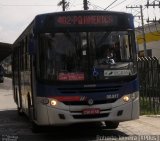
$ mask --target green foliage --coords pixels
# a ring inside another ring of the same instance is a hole
[[[141,96],[140,101],[140,114],[143,115],[151,115],[155,114],[153,115],[160,114],[160,103],[157,103],[155,102],[151,99],[147,97],[143,97],[143,99]]]

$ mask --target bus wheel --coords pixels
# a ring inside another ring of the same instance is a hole
[[[16,91],[17,98],[17,110],[19,115],[22,116],[24,115],[22,108],[20,102],[21,104],[20,99],[20,95],[19,93],[18,95]]]
[[[31,100],[29,94],[27,99],[28,103],[28,117],[31,122],[33,120],[32,115],[32,111],[31,106],[32,108],[31,104]]]
[[[118,128],[119,124],[119,122],[106,121],[105,122],[106,126],[105,129],[114,129]]]
[[[32,132],[35,133],[39,133],[40,132],[42,127],[38,125],[33,121],[31,122],[32,124]]]
[[[18,115],[23,116],[24,114],[22,110],[22,108],[18,107],[17,106]]]

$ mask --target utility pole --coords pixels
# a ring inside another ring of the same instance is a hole
[[[148,0],[146,5],[144,5],[148,8],[150,7],[148,6],[153,6],[154,9],[157,5],[160,9],[160,0],[158,4],[158,1],[156,4],[155,1],[151,3],[149,3],[149,0]],[[151,20],[148,18],[147,22],[150,23],[148,22],[156,23],[158,23],[156,22],[160,23],[160,19],[158,20],[157,21],[156,17],[152,20]]]
[[[84,8],[84,10],[88,10],[89,9],[88,4],[88,0],[83,0]]]
[[[144,48],[144,56],[147,57],[148,55],[147,54],[146,41],[145,32],[144,25],[143,12],[143,8],[141,4],[140,6],[136,6],[126,7],[127,8],[133,8],[131,9],[135,8],[139,8],[140,10],[140,12],[141,16],[140,14],[141,19],[142,29],[141,27],[142,31],[143,42]]]
[[[58,4],[58,6],[62,6],[62,11],[65,11],[69,6],[69,2],[67,2],[64,0],[60,1]]]
[[[65,0],[62,0],[62,10],[65,11]]]
[[[159,23],[160,25],[160,19],[158,20],[157,21],[156,17],[152,20],[151,21],[148,17],[147,22],[150,23]]]
[[[147,8],[150,6],[154,6],[152,7],[155,8],[155,6],[158,6],[160,9],[160,0],[158,5],[158,3],[156,4],[155,1],[151,3],[149,3],[149,0],[148,0],[146,5],[144,5],[148,7]]]

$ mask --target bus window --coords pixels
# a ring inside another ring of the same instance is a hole
[[[75,76],[83,74],[81,65],[82,63],[82,50],[79,38],[80,38],[78,34],[77,35],[64,33],[56,33],[52,38],[49,34],[48,36],[45,35],[41,36],[40,51],[40,65],[41,77],[48,80],[49,79],[59,79],[59,75],[65,74],[64,75],[64,77],[68,75],[72,77],[77,77]],[[77,79],[79,78],[74,78]]]
[[[117,62],[129,61],[129,60],[131,57],[132,53],[131,46],[129,38],[130,37],[125,30],[124,32],[120,31],[122,32],[108,32],[100,34],[95,35],[96,53],[97,62],[102,63],[100,60],[101,60],[108,57],[112,58]]]

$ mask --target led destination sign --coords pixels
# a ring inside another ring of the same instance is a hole
[[[88,16],[84,15],[80,15],[82,16],[58,16],[56,19],[56,24],[60,26],[64,26],[77,25],[115,25],[117,20],[116,21],[116,17],[111,15],[86,15]]]

